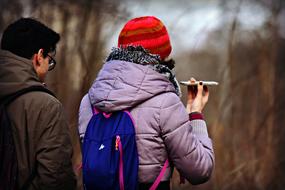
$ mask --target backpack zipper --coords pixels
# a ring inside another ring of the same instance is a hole
[[[115,148],[117,151],[119,146],[120,140],[120,136],[118,134],[116,137]]]
[[[124,190],[124,183],[123,168],[123,154],[122,145],[120,140],[120,136],[118,134],[116,137],[115,149],[120,151],[120,153],[119,160],[120,158],[119,165],[119,178],[120,190]]]

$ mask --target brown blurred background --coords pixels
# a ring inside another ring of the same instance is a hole
[[[211,181],[199,186],[193,186],[189,184],[180,185],[176,172],[172,181],[172,189],[221,190],[247,189],[252,190],[280,190],[285,188],[285,87],[285,0],[147,0],[143,1],[135,0],[57,0],[0,0],[0,36],[7,25],[20,17],[35,17],[61,34],[61,40],[57,49],[56,59],[58,63],[55,70],[49,73],[47,84],[56,94],[65,107],[70,124],[74,146],[74,161],[75,167],[80,161],[80,146],[78,138],[77,127],[78,110],[81,98],[86,93],[112,47],[116,45],[119,32],[125,22],[134,16],[153,15],[161,19],[167,27],[171,38],[173,50],[170,56],[176,60],[176,75],[179,80],[187,80],[192,76],[199,80],[215,80],[221,84],[217,87],[210,87],[210,99],[204,113],[207,121],[210,135],[213,140],[216,157],[216,165]],[[186,87],[182,87],[184,95],[182,99],[185,104]]]

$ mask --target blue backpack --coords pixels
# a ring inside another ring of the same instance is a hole
[[[139,164],[137,148],[136,144],[135,125],[130,113],[127,111],[119,111],[107,114],[103,112],[98,112],[95,108],[93,115],[87,127],[83,142],[82,153],[83,157],[82,160],[83,178],[84,188],[88,190],[136,190],[138,186],[138,168]],[[168,159],[167,159],[159,175],[150,189],[153,190],[157,188],[168,166]]]
[[[86,189],[99,190],[113,190],[121,189],[132,190],[137,189],[138,175],[138,156],[136,144],[134,124],[128,111],[119,111],[108,114],[101,112],[97,112],[94,114],[89,122],[84,138],[83,147],[83,161],[82,165],[83,171],[83,181]]]

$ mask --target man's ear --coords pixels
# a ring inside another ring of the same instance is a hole
[[[39,66],[40,66],[43,61],[44,57],[43,59],[43,49],[39,49],[38,53],[36,55],[35,53],[32,60],[33,64],[33,65],[35,69]]]

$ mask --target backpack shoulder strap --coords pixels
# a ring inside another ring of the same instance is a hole
[[[55,97],[54,93],[49,90],[43,86],[32,86],[25,88],[18,91],[13,94],[10,95],[1,99],[0,100],[1,104],[5,105],[6,106],[16,99],[20,96],[26,93],[34,91],[40,91],[45,92]]]
[[[155,190],[158,186],[161,180],[164,175],[169,164],[169,160],[167,159],[165,162],[163,167],[160,173],[153,184],[150,188],[150,190]]]

